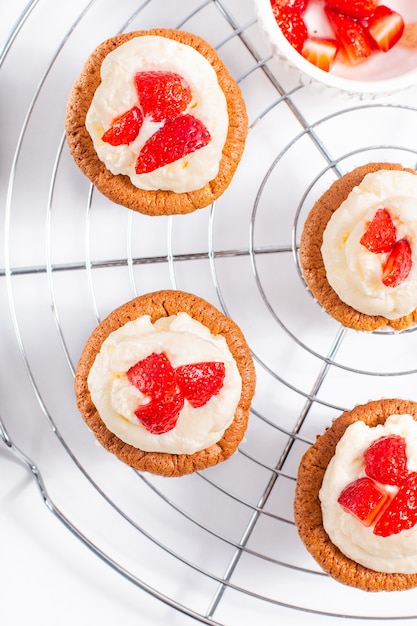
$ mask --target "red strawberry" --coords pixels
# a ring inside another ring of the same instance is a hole
[[[336,56],[338,48],[338,44],[335,40],[324,38],[308,37],[304,43],[302,50],[302,54],[304,58],[324,71],[328,72],[332,66]]]
[[[127,375],[128,381],[144,394],[156,398],[171,397],[175,394],[177,387],[175,371],[165,353],[152,353],[147,357],[134,365],[128,370]]]
[[[304,43],[308,36],[307,27],[299,11],[290,7],[285,7],[276,12],[275,17],[277,23],[283,34],[290,44],[300,53],[301,53]]]
[[[382,208],[377,210],[372,220],[369,224],[365,232],[359,242],[366,247],[370,252],[379,253],[390,252],[396,241],[396,229],[389,213],[385,208]]]
[[[192,407],[197,408],[203,406],[214,396],[218,394],[223,385],[225,374],[225,367],[223,362],[203,362],[201,363],[196,363],[180,366],[176,368],[176,372],[178,385],[184,397],[188,400]]]
[[[372,443],[367,449],[364,454],[365,464],[365,472],[367,476],[383,484],[399,486],[408,475],[406,449],[406,443],[403,437],[396,435],[384,436]]]
[[[161,434],[167,432],[175,427],[180,412],[184,403],[184,399],[178,388],[175,371],[165,353],[153,353],[138,362],[127,371],[128,381],[143,393],[151,398],[148,403],[140,405],[135,411],[135,415],[148,431],[154,434]]]
[[[166,119],[175,117],[184,111],[190,102],[192,97],[190,86],[184,78],[174,72],[164,71],[145,71],[136,73],[134,80],[140,103],[144,116],[155,122],[160,122]]]
[[[173,162],[207,145],[211,138],[209,132],[202,122],[193,116],[188,114],[183,114],[175,118],[167,120],[145,143],[140,152],[137,160],[135,169],[137,174],[141,174],[150,172],[160,167]]]
[[[368,33],[381,51],[386,52],[392,48],[398,41],[402,35],[405,27],[403,18],[399,13],[383,5],[379,5],[368,19],[367,26]]]
[[[345,487],[338,498],[338,502],[345,510],[353,515],[357,518],[366,526],[370,526],[383,506],[385,505],[388,495],[381,491],[371,479],[366,477],[363,477],[356,480]]]
[[[396,242],[384,264],[382,270],[382,281],[385,286],[396,287],[407,278],[412,267],[412,253],[410,245],[406,239],[402,239]]]
[[[135,410],[135,414],[138,419],[151,434],[163,434],[173,429],[177,423],[178,417],[184,403],[184,399],[181,393],[177,393],[170,397],[165,397],[161,398],[155,397],[148,403],[140,406]]]
[[[326,5],[325,11],[337,39],[346,56],[347,63],[351,65],[356,65],[366,60],[372,53],[372,46],[367,31],[360,22],[352,18],[342,14]]]
[[[417,472],[411,472],[401,486],[399,490],[386,509],[382,514],[376,523],[373,531],[375,535],[386,537],[400,532],[403,530],[412,528],[417,522]]]
[[[134,106],[132,109],[114,119],[110,128],[103,134],[102,139],[105,142],[115,146],[128,144],[135,140],[138,135],[143,122],[143,117],[142,113],[138,107]]]
[[[374,12],[378,5],[378,0],[326,0],[326,4],[341,13],[348,16],[359,19],[369,17]]]
[[[275,16],[279,10],[286,8],[291,8],[297,10],[300,14],[304,13],[307,8],[309,0],[271,0],[271,5],[273,12]]]

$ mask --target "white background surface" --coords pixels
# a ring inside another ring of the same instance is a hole
[[[3,345],[0,360],[0,413],[13,440],[37,463],[54,504],[89,537],[138,576],[183,603],[204,612],[217,586],[155,547],[153,542],[140,542],[85,482],[43,415],[50,412],[66,442],[100,486],[156,539],[221,578],[232,554],[228,542],[216,542],[175,514],[148,486],[95,446],[73,408],[72,375],[63,359],[51,311],[58,310],[73,363],[94,324],[83,277],[56,272],[48,285],[44,272],[26,277],[13,277],[8,288],[0,281],[0,316]],[[186,512],[231,541],[238,542],[269,478],[266,468],[274,467],[323,365],[321,354],[329,352],[340,330],[309,298],[288,252],[284,254],[257,256],[256,269],[267,300],[260,297],[247,254],[236,254],[215,263],[220,288],[233,317],[239,322],[261,360],[255,409],[263,419],[252,419],[243,453],[206,476],[236,497],[223,502],[221,490],[208,490],[203,479],[167,483],[156,480],[148,483]],[[274,157],[283,156],[262,189],[256,218],[255,245],[288,248],[295,210],[308,185],[317,177],[324,189],[330,180],[326,159],[304,139],[304,128],[310,123],[330,154],[339,159],[343,170],[374,157],[402,159],[411,166],[416,163],[417,129],[415,111],[361,109],[361,104],[336,94],[326,98],[320,90],[300,90],[294,76],[283,76],[297,113],[307,116],[297,119],[269,83],[253,71],[242,81],[252,126],[241,168],[224,200],[225,211],[216,216],[213,237],[220,250],[244,250],[248,247],[247,231],[260,185]],[[185,626],[196,622],[166,606],[118,574],[80,542],[45,506],[30,471],[0,442],[0,624],[13,626],[25,623],[46,626],[137,624]],[[12,267],[46,265],[44,226],[50,175],[62,131],[62,117],[69,86],[90,48],[116,29],[107,13],[106,27],[94,22],[94,14],[77,33],[81,45],[71,44],[71,56],[62,55],[42,88],[24,138],[13,187],[9,261]],[[250,553],[242,559],[233,583],[290,604],[306,603],[315,610],[379,616],[416,614],[415,591],[389,598],[347,590],[322,576],[298,573],[269,563],[269,558],[281,559],[315,570],[291,525],[278,519],[291,520],[293,481],[283,479],[274,488],[249,546],[266,557],[255,560]],[[388,365],[398,371],[415,369],[415,334],[389,338],[348,334],[337,357],[345,368],[331,368],[304,429],[285,470],[294,477],[300,453],[342,408],[388,393],[415,397],[415,373],[391,377],[367,375],[366,371],[386,370]],[[0,103],[1,143],[1,203],[6,203],[8,179],[20,130],[38,81],[74,15],[87,3],[81,0],[65,3],[42,0],[17,37],[13,70],[6,68],[10,97]],[[83,260],[86,183],[65,152],[58,173],[50,228],[54,236],[49,250],[54,264]],[[365,620],[316,616],[267,603],[258,606],[250,595],[226,593],[218,619],[227,626],[285,624],[366,624]],[[93,259],[125,258],[127,214],[95,198],[91,219]],[[173,222],[173,239],[176,253],[207,250],[208,210]],[[92,277],[100,317],[132,291],[124,271],[117,268]],[[167,222],[133,219],[134,240],[143,255],[166,254]],[[173,271],[177,286],[198,292],[217,303],[211,266],[203,262],[192,277],[186,264],[176,263]],[[173,280],[166,263],[151,269],[135,268],[135,288],[145,291],[155,284],[165,288]],[[4,40],[26,4],[20,0],[1,2],[0,39]],[[38,388],[31,386],[19,350],[8,301],[13,300],[24,350]],[[228,0],[247,32],[255,36],[249,1]],[[164,22],[177,23],[176,8],[193,2],[165,2],[164,11],[154,17],[154,25]],[[226,46],[222,50],[237,77],[254,61],[234,54]],[[271,302],[280,322],[300,340],[299,344],[265,315],[265,301]],[[387,105],[415,104],[416,91],[386,99]],[[229,33],[217,33],[198,21],[202,34],[219,41]],[[117,3],[104,1],[97,4],[114,13],[119,28]],[[139,3],[127,0],[119,8],[130,15]],[[112,297],[108,296],[107,277],[115,275]],[[0,268],[5,267],[4,250],[0,247]],[[312,183],[311,197],[320,192]],[[46,406],[37,402],[37,389]],[[77,297],[68,298],[69,285]],[[45,97],[47,114],[40,109]]]

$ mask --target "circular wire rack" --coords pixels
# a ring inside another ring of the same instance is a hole
[[[298,242],[304,220],[315,199],[340,175],[368,161],[391,161],[415,168],[417,157],[417,120],[414,90],[373,101],[355,99],[311,85],[303,85],[294,72],[270,57],[251,2],[235,0],[126,0],[122,3],[99,0],[55,3],[51,0],[32,0],[25,8],[0,53],[3,86],[11,89],[19,66],[20,98],[3,103],[8,124],[4,172],[4,257],[0,264],[2,330],[0,432],[3,442],[31,470],[48,508],[68,529],[119,574],[181,614],[204,624],[276,623],[280,618],[291,623],[328,624],[337,618],[358,623],[417,619],[416,593],[366,594],[340,585],[322,573],[299,541],[292,514],[295,479],[301,455],[333,418],[356,404],[383,397],[415,398],[417,339],[414,328],[403,332],[358,333],[341,327],[321,309],[307,290],[298,263]],[[229,188],[215,204],[186,216],[152,218],[129,211],[104,199],[76,168],[67,149],[63,128],[66,99],[86,57],[97,44],[118,32],[155,27],[170,27],[195,32],[212,43],[241,87],[248,108],[250,127],[244,156]],[[257,369],[257,387],[246,438],[233,458],[217,467],[178,479],[166,479],[136,472],[99,447],[77,413],[72,384],[78,357],[90,332],[113,308],[143,292],[169,288],[185,290],[206,298],[237,322],[248,340]]]

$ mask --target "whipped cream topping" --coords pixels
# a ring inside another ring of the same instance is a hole
[[[417,306],[417,176],[409,172],[398,170],[380,170],[374,173],[367,174],[359,185],[352,190],[347,198],[333,214],[324,231],[321,251],[328,281],[341,300],[358,311],[370,315],[381,315],[389,319],[396,319],[412,312]],[[413,264],[408,277],[396,287],[385,286],[382,282],[382,264],[388,253],[375,254],[360,244],[360,239],[379,208],[388,209],[397,231],[397,239],[406,238],[412,250]]]
[[[335,454],[328,465],[319,494],[323,517],[323,525],[332,542],[348,557],[366,567],[379,572],[411,574],[417,572],[417,525],[410,529],[385,537],[374,535],[372,527],[365,526],[351,514],[345,511],[337,501],[341,492],[348,484],[365,475],[363,455],[370,444],[383,436],[394,434],[402,436],[406,441],[407,466],[409,471],[417,471],[417,423],[411,415],[391,415],[382,426],[369,427],[362,421],[358,421],[348,427],[337,445]],[[386,490],[392,489],[394,494],[397,488],[385,486]]]
[[[190,46],[161,36],[139,36],[124,43],[106,56],[101,67],[101,84],[97,89],[86,117],[86,125],[99,158],[114,175],[126,174],[135,186],[144,190],[169,190],[179,193],[200,189],[218,174],[220,161],[228,130],[228,116],[226,98],[218,82],[215,70],[203,55]],[[142,145],[162,126],[163,122],[155,122],[145,119],[138,137],[130,145],[112,146],[101,139],[104,132],[110,128],[114,119],[123,114],[137,104],[138,98],[134,83],[134,76],[139,71],[162,70],[176,72],[188,82],[192,91],[192,99],[186,111],[203,122],[212,137],[207,145],[184,157],[149,173],[136,175],[135,164]]]
[[[211,334],[208,328],[185,313],[181,312],[176,315],[159,319],[153,325],[148,315],[129,322],[109,335],[103,343],[88,376],[88,385],[92,400],[107,428],[125,442],[145,451],[192,454],[218,442],[232,421],[241,396],[242,382],[236,363],[223,336]],[[201,408],[193,408],[186,399],[175,427],[167,433],[153,435],[140,423],[134,412],[140,404],[144,404],[150,400],[128,381],[126,374],[130,367],[151,354],[165,352],[174,368],[182,365],[207,361],[222,361],[225,366],[225,377],[223,386],[218,394],[214,396]]]

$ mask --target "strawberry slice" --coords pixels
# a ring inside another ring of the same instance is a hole
[[[374,534],[383,537],[389,536],[411,528],[417,523],[417,472],[411,472],[403,483],[395,496],[377,521],[373,530]]]
[[[225,367],[223,362],[206,362],[196,363],[180,366],[174,369],[165,353],[153,353],[131,367],[127,372],[128,381],[144,394],[150,398],[149,402],[139,405],[135,411],[135,415],[148,431],[154,434],[161,434],[167,432],[175,427],[179,414],[183,407],[186,398],[194,409],[204,405],[214,396],[218,394],[223,385],[225,374]]]
[[[134,106],[133,108],[114,119],[110,128],[103,134],[102,139],[105,142],[113,146],[124,145],[128,144],[135,140],[139,133],[143,122],[143,117],[142,113],[138,107]]]
[[[371,444],[364,453],[365,465],[365,472],[367,476],[383,484],[399,486],[408,475],[406,449],[406,443],[403,437],[396,435],[390,435],[382,437]]]
[[[198,408],[206,404],[211,398],[219,393],[223,385],[225,374],[225,367],[223,362],[202,362],[198,363],[189,364],[177,367],[175,371],[179,388],[184,396],[189,402],[193,408]]]
[[[150,396],[150,401],[137,407],[135,414],[138,419],[151,434],[162,434],[174,428],[184,403],[184,398],[178,387],[175,371],[165,353],[153,353],[138,362],[128,370],[127,375],[129,382],[145,395]]]
[[[338,12],[351,17],[360,19],[369,17],[374,12],[378,5],[378,0],[326,0],[326,4],[338,11]]]
[[[139,98],[139,102],[144,116],[155,122],[161,122],[166,119],[175,117],[181,113],[186,109],[192,98],[191,89],[187,81],[177,73],[166,71],[143,71],[136,74],[134,78],[136,90]]]
[[[297,10],[301,14],[305,12],[308,6],[309,0],[271,0],[271,7],[275,16],[279,10],[286,8],[291,8]]]
[[[177,392],[171,397],[165,397],[161,398],[153,397],[149,403],[141,405],[135,410],[135,414],[138,419],[151,434],[159,435],[170,431],[175,427],[181,410],[184,404],[184,399],[181,393]]]
[[[403,34],[405,25],[402,16],[397,12],[384,5],[379,5],[370,17],[367,23],[367,29],[369,34],[379,50],[386,52],[390,50],[399,40]]]
[[[336,38],[339,42],[349,65],[356,65],[366,60],[372,53],[372,45],[367,31],[360,22],[335,10],[329,6],[325,6],[325,12],[334,31]]]
[[[388,495],[378,488],[378,487],[369,477],[362,477],[347,485],[342,491],[338,499],[338,503],[342,506],[344,510],[353,515],[358,519],[366,526],[370,526],[388,499]]]
[[[301,54],[304,43],[308,36],[307,27],[300,13],[297,9],[290,7],[285,7],[275,12],[275,19],[284,36],[293,47]]]
[[[379,208],[376,212],[372,220],[368,225],[366,230],[359,242],[371,252],[376,253],[381,253],[390,252],[396,241],[396,230],[390,214],[385,208]]]
[[[382,268],[382,282],[385,286],[392,287],[396,287],[404,281],[408,276],[412,267],[412,253],[410,245],[406,239],[402,239],[396,242]]]
[[[331,68],[335,60],[338,49],[338,44],[336,40],[326,38],[308,37],[305,41],[302,50],[302,54],[305,59],[324,71],[328,72]]]
[[[211,139],[210,134],[205,126],[200,120],[189,114],[182,114],[175,118],[167,120],[145,143],[142,148],[137,159],[135,168],[136,174],[148,173],[158,168],[173,162],[207,145]]]
[[[144,359],[138,362],[127,371],[127,377],[130,383],[144,394],[156,398],[172,397],[175,393],[177,389],[175,371],[165,353],[152,353]]]

